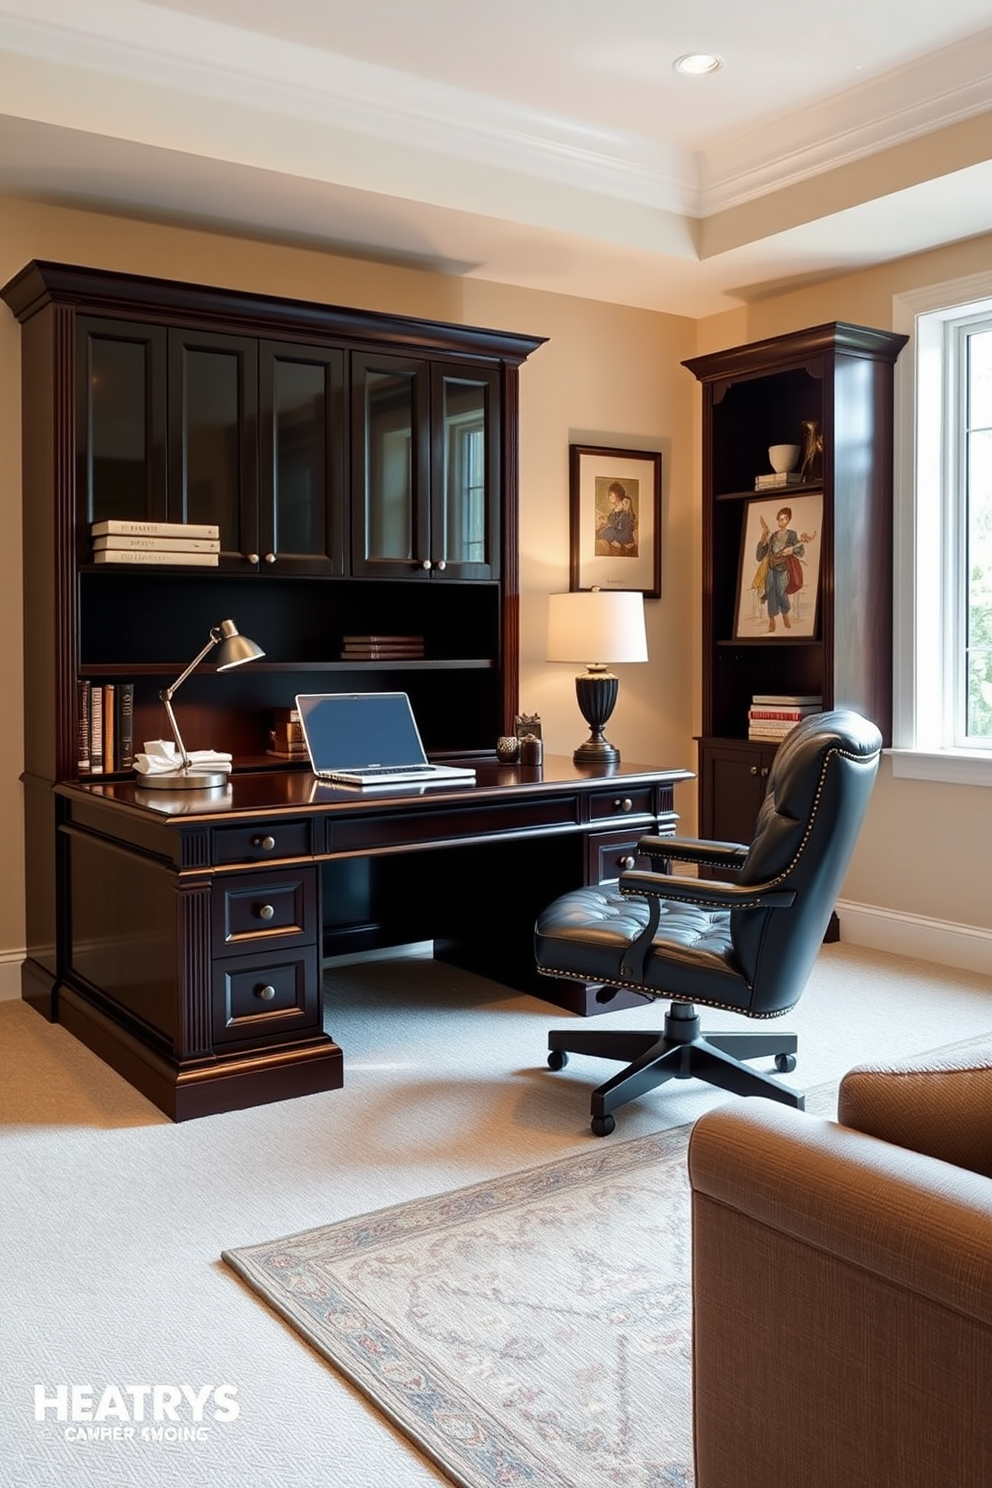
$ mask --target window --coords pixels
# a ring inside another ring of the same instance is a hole
[[[912,338],[897,365],[895,686],[894,771],[898,775],[992,785],[992,274],[896,298],[894,322]]]

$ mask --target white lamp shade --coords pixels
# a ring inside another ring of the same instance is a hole
[[[547,659],[551,661],[579,662],[587,665],[647,661],[648,657],[642,593],[634,591],[591,590],[549,595]]]

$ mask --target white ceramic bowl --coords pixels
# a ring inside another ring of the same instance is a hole
[[[773,470],[778,473],[787,473],[792,471],[796,468],[800,454],[800,446],[796,444],[778,444],[768,447],[768,458]]]

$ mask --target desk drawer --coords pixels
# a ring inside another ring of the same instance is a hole
[[[637,846],[642,832],[634,835],[628,831],[590,833],[587,840],[587,883],[591,885],[615,881],[623,871],[631,868],[650,869],[652,864],[649,858],[637,855]]]
[[[320,998],[321,983],[316,945],[293,955],[234,957],[215,962],[213,974],[213,1037],[216,1044],[304,1032],[319,1024],[321,1015]]]
[[[591,822],[612,818],[654,814],[654,792],[651,786],[643,786],[625,789],[619,788],[591,793],[589,799],[589,814]]]
[[[282,946],[316,943],[317,937],[317,898],[316,869],[308,867],[295,873],[285,872],[266,874],[235,875],[215,883],[213,890],[213,955],[217,956],[264,946],[266,941],[277,941]]]
[[[307,857],[312,854],[310,820],[271,821],[252,825],[218,827],[213,829],[213,862],[220,865],[244,862],[248,863],[285,858]]]

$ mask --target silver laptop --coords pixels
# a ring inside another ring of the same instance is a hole
[[[405,693],[299,694],[295,700],[314,775],[320,779],[352,786],[372,786],[475,781],[475,769],[428,763],[408,697]]]

